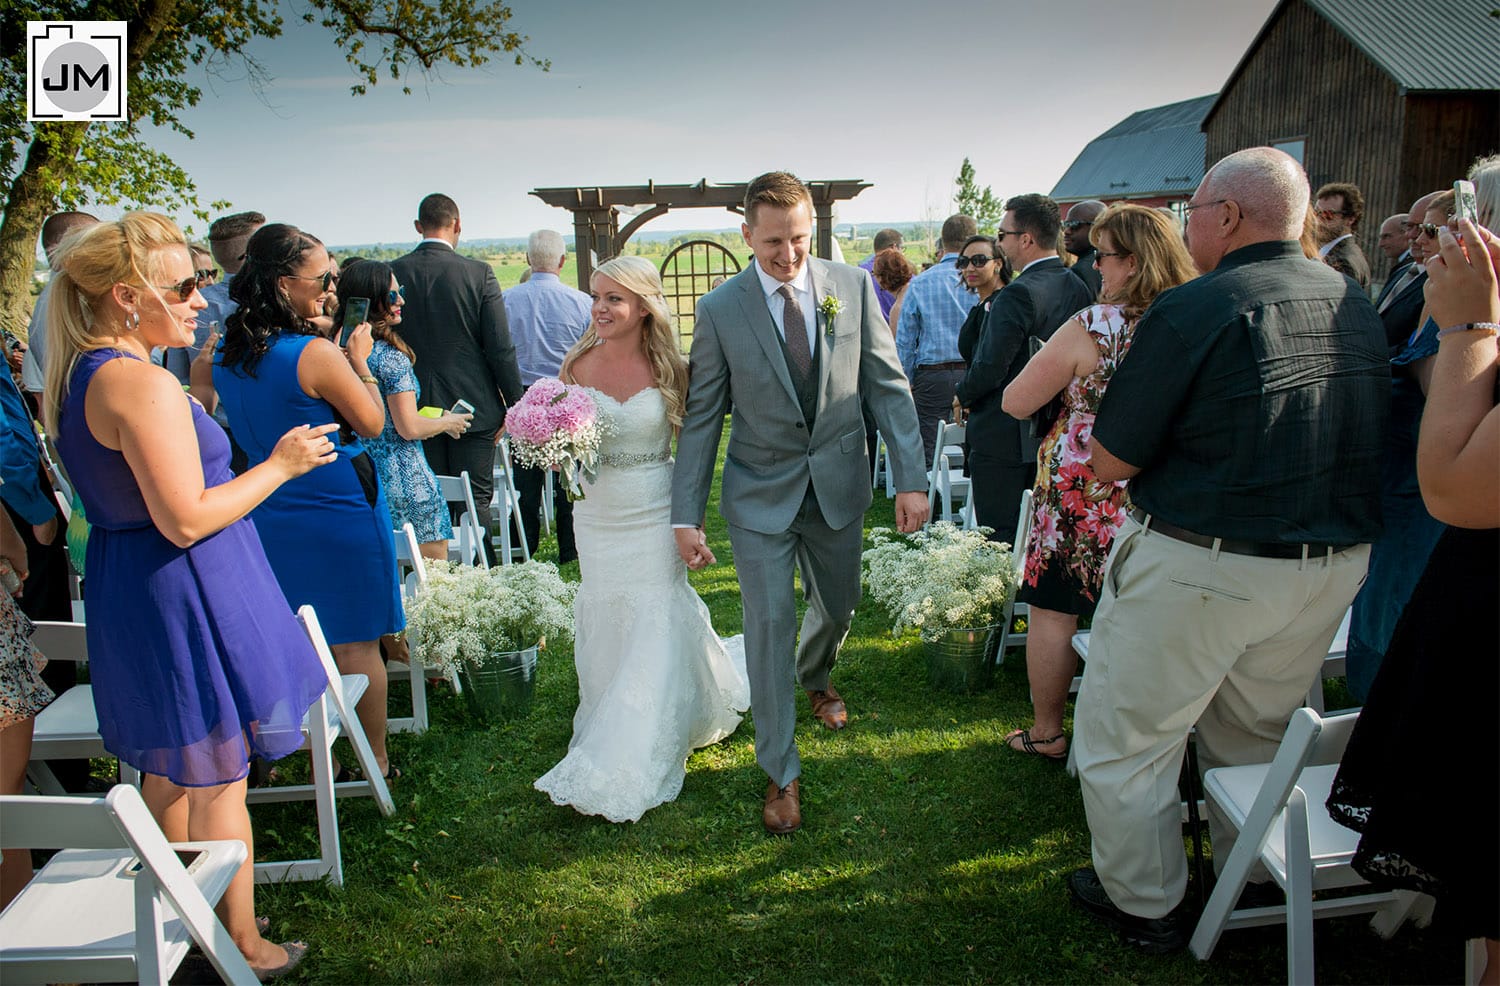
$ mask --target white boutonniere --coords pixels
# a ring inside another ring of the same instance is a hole
[[[826,334],[832,338],[834,332],[834,322],[836,317],[844,311],[843,301],[830,293],[822,299],[818,306],[818,310],[824,315],[826,324]]]

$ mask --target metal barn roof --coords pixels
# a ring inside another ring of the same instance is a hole
[[[1205,137],[1200,128],[1201,121],[1218,96],[1214,94],[1136,112],[1089,143],[1078,156],[1052,190],[1051,196],[1058,200],[1143,198],[1167,195],[1190,195],[1204,175]]]

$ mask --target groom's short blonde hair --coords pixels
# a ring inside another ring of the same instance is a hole
[[[743,204],[743,209],[746,225],[753,226],[755,222],[755,210],[761,203],[784,209],[794,208],[797,204],[805,202],[811,214],[813,207],[812,198],[809,188],[799,179],[790,173],[777,171],[764,174],[754,179],[748,184]]]

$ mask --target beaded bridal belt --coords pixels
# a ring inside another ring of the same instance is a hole
[[[600,454],[596,460],[600,466],[623,467],[662,463],[670,461],[671,457],[670,450],[662,450],[658,452]]]

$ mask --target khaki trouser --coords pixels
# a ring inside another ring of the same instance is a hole
[[[1165,917],[1184,898],[1187,874],[1181,829],[1178,784],[1189,730],[1196,724],[1202,768],[1271,761],[1293,711],[1302,703],[1368,567],[1369,546],[1361,545],[1336,554],[1289,560],[1244,556],[1197,547],[1148,530],[1131,519],[1114,543],[1104,574],[1104,591],[1094,619],[1085,676],[1076,704],[1072,750],[1081,783],[1096,870],[1112,901],[1126,913],[1147,918]],[[1214,857],[1226,857],[1233,839],[1216,832]]]

